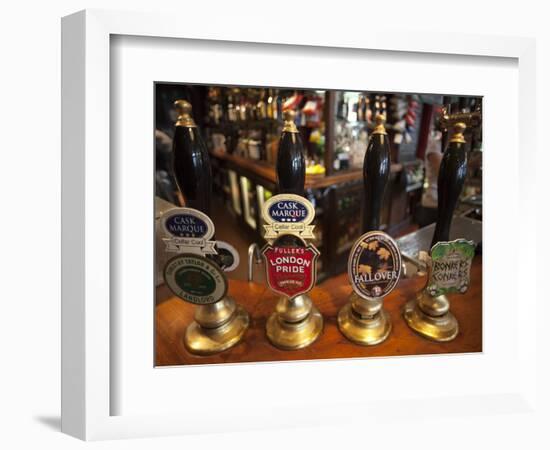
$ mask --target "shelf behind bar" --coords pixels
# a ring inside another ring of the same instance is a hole
[[[213,157],[229,162],[239,167],[249,171],[266,180],[270,183],[276,184],[276,176],[275,167],[266,163],[235,155],[220,151],[214,150],[211,153]],[[357,181],[362,180],[362,170],[358,169],[354,170],[350,170],[332,175],[306,175],[305,186],[306,189],[313,189],[322,188],[352,181]],[[402,164],[391,164],[391,172],[399,172],[402,168]]]

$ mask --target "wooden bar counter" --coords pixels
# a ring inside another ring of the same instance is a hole
[[[183,336],[186,326],[192,321],[194,306],[171,295],[166,287],[160,286],[157,290],[157,299],[155,319],[156,349],[155,362],[157,366],[290,360],[302,360],[359,357],[482,352],[482,256],[476,256],[472,264],[470,289],[463,295],[450,295],[451,310],[458,319],[460,329],[457,338],[447,343],[432,342],[417,335],[407,326],[401,316],[401,307],[425,284],[425,276],[399,280],[398,287],[385,298],[384,307],[390,314],[393,325],[393,329],[388,339],[381,344],[369,347],[359,346],[348,341],[338,330],[336,319],[338,311],[348,300],[351,290],[346,273],[330,278],[312,290],[310,296],[324,317],[324,331],[317,341],[305,349],[290,351],[279,350],[270,344],[265,335],[266,320],[274,310],[277,297],[267,286],[231,279],[228,293],[247,309],[251,316],[251,324],[244,341],[232,349],[213,356],[196,356],[189,353],[183,345]]]

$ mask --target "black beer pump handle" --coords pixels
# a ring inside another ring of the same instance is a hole
[[[305,160],[303,152],[303,146],[299,132],[294,122],[295,116],[295,111],[288,110],[283,113],[284,119],[284,124],[279,143],[276,168],[279,193],[289,193],[304,196],[305,174]]]
[[[442,158],[438,176],[438,203],[437,220],[432,242],[431,246],[442,241],[449,241],[450,228],[455,208],[463,187],[467,172],[467,158],[464,135],[463,134],[466,128],[465,122],[458,122],[453,125],[453,132]]]
[[[380,214],[382,203],[390,172],[390,150],[388,137],[384,126],[385,116],[380,114],[376,116],[376,125],[370,137],[364,159],[363,170],[363,176],[365,195],[364,199],[365,203],[363,222],[363,232],[378,230],[380,225]]]
[[[175,127],[175,133],[173,143],[173,171],[178,187],[185,199],[186,206],[199,210],[210,216],[210,210],[212,179],[210,160],[207,148],[191,115],[191,104],[184,100],[177,100],[174,105],[178,114],[178,118]]]

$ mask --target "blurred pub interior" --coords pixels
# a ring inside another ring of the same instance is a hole
[[[440,154],[445,145],[446,133],[441,128],[440,121],[444,104],[450,113],[481,110],[482,99],[477,97],[378,92],[359,92],[309,89],[220,86],[156,83],[155,90],[156,197],[158,214],[170,207],[183,204],[171,172],[172,140],[176,115],[173,105],[176,99],[185,99],[192,104],[194,118],[209,149],[214,180],[212,218],[216,227],[216,238],[229,242],[238,250],[241,262],[239,268],[229,274],[230,278],[247,279],[247,249],[251,243],[264,244],[261,212],[263,203],[276,192],[276,176],[275,165],[278,143],[283,123],[282,112],[289,109],[296,111],[296,121],[306,152],[306,195],[316,208],[315,227],[316,238],[314,243],[321,252],[318,268],[318,277],[320,281],[345,271],[350,248],[361,233],[361,211],[363,187],[363,159],[376,114],[384,113],[391,150],[391,173],[381,212],[381,229],[397,238],[435,221],[433,197],[430,204],[430,189],[437,185],[437,162],[434,174],[427,156],[431,153]],[[465,136],[468,148],[468,175],[455,214],[482,221],[482,132],[479,126],[467,129]],[[257,282],[263,279],[263,270],[257,270],[254,277]]]

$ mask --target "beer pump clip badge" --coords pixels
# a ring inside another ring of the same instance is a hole
[[[314,239],[313,231],[314,226],[309,224],[313,221],[315,214],[315,210],[312,204],[308,200],[301,196],[293,194],[280,194],[272,197],[265,203],[262,212],[263,218],[266,223],[264,236],[266,240],[276,239],[279,235],[286,234],[291,234],[304,239]]]
[[[372,299],[381,298],[389,294],[396,286],[400,277],[402,266],[401,255],[396,242],[386,233],[379,231],[372,231],[364,234],[357,240],[351,250],[348,262],[348,274],[351,285],[356,294],[363,298]]]
[[[184,208],[173,208],[164,213],[161,218],[161,225],[164,230],[170,237],[162,239],[166,245],[166,252],[185,253],[190,253],[204,256],[208,254],[212,255],[217,254],[215,247],[215,241],[211,240],[215,232],[214,224],[208,216],[200,211],[192,208],[182,207]]]
[[[312,289],[316,281],[316,261],[320,253],[312,244],[306,244],[303,240],[292,235],[281,235],[276,241],[271,244],[267,244],[262,251],[262,253],[265,259],[268,285],[273,291],[289,298],[293,298],[301,294],[305,294]],[[285,239],[291,237],[293,239]],[[290,241],[285,243],[282,241]]]
[[[221,269],[225,272],[229,272],[235,270],[238,266],[240,262],[240,258],[237,250],[232,245],[227,242],[219,240],[215,240],[216,244],[217,257],[214,258],[218,264]]]
[[[475,253],[475,246],[474,242],[463,239],[459,239],[449,242],[439,242],[434,245],[431,250],[431,267],[430,276],[427,288],[428,293],[432,296],[437,296],[449,293],[465,293],[469,287],[471,263]]]
[[[164,280],[171,291],[177,296],[190,303],[200,305],[215,303],[220,300],[226,295],[228,286],[226,277],[217,264],[202,256],[194,254],[182,254],[176,256],[167,262],[164,269]]]

